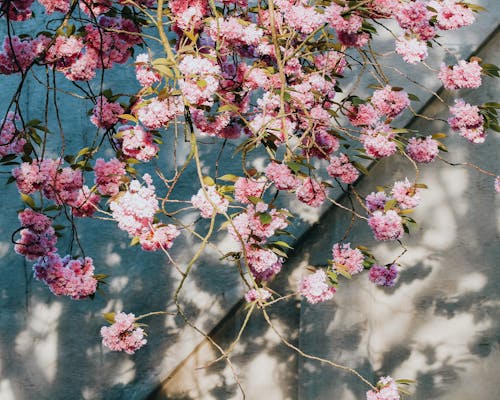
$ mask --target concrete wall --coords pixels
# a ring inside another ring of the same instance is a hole
[[[339,290],[336,301],[312,308],[295,298],[272,309],[271,314],[286,337],[306,351],[350,364],[370,376],[381,371],[399,376],[419,378],[417,398],[436,398],[440,395],[458,398],[450,386],[462,376],[475,381],[495,372],[495,341],[499,331],[493,315],[498,288],[494,286],[497,229],[492,222],[495,211],[484,211],[494,203],[491,182],[472,171],[444,168],[434,172],[428,169],[425,178],[431,188],[419,211],[418,220],[439,222],[444,217],[446,224],[423,226],[411,243],[413,249],[397,288],[387,293],[362,283],[364,276]],[[172,308],[171,299],[179,278],[162,254],[146,254],[128,246],[129,240],[113,223],[78,222],[86,253],[94,258],[98,272],[112,275],[105,296],[99,296],[93,301],[77,302],[53,296],[46,287],[32,279],[31,266],[11,250],[10,235],[17,227],[16,210],[23,207],[13,186],[1,190],[0,263],[4,277],[0,282],[0,399],[143,399],[164,379],[169,378],[157,395],[169,398],[239,398],[237,386],[224,361],[204,370],[195,369],[218,355],[178,318],[157,317],[148,321],[149,345],[133,356],[108,352],[101,347],[98,332],[102,323],[100,313],[120,309],[137,314]],[[358,382],[318,364],[305,362],[282,346],[261,316],[255,315],[234,353],[233,360],[249,398],[292,399],[331,398],[333,390],[341,400],[364,390]],[[209,252],[199,263],[186,285],[184,302],[191,319],[227,345],[237,333],[246,313],[238,306],[243,293],[234,270],[219,262],[217,252]],[[329,209],[318,224],[320,213],[286,199],[284,204],[301,214],[294,233],[300,238],[283,274],[272,285],[283,292],[295,287],[303,264],[323,262],[345,225],[345,215]],[[69,150],[90,144],[96,133],[80,103],[60,94],[64,107],[65,141]],[[494,29],[498,12],[484,16],[480,24],[464,33],[459,42],[447,39],[459,52],[470,53]],[[372,181],[389,183],[404,176],[404,162],[397,166],[382,161],[359,187],[363,193],[371,191]],[[22,100],[28,119],[43,116],[44,88],[30,80]],[[495,139],[491,133],[486,145],[470,154],[497,171]],[[185,264],[198,242],[182,237],[173,249],[173,256]],[[0,99],[4,105],[16,87],[15,79],[3,77]],[[133,77],[124,70],[113,75],[113,86],[128,87]],[[354,228],[352,242],[359,243],[371,237],[362,226]],[[221,167],[229,169],[234,160],[228,147]],[[486,99],[494,98],[496,86],[488,85],[481,95]],[[389,258],[391,246],[377,246],[377,255]],[[192,181],[186,179],[179,188],[186,193],[192,192]],[[63,240],[58,246],[63,253],[76,248]],[[482,383],[484,399],[488,400],[493,386]],[[457,139],[465,159],[471,147]],[[418,81],[435,88],[439,85],[420,75]],[[172,160],[160,159],[157,166],[172,168]],[[374,312],[374,299],[378,299],[383,311]],[[445,346],[449,332],[455,333],[451,345]],[[187,151],[180,138],[180,154]],[[427,98],[425,92],[414,90],[423,99]],[[495,0],[480,2],[494,7]],[[493,49],[485,59],[493,61]],[[221,248],[228,246],[221,235]],[[214,163],[207,161],[205,168],[210,169]],[[444,265],[450,259],[454,266]]]

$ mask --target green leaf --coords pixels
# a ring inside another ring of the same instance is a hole
[[[271,223],[272,221],[272,216],[268,213],[261,213],[259,214],[259,218],[260,222],[264,225],[267,225]]]
[[[388,201],[387,201],[384,207],[384,211],[387,211],[393,208],[394,208],[397,203],[397,201],[396,199],[392,199]]]
[[[436,133],[432,135],[432,138],[435,139],[442,139],[447,137],[447,134],[440,132],[438,133]]]
[[[361,172],[366,175],[370,174],[369,173],[368,169],[365,167],[360,163],[356,161],[351,161],[352,165],[356,168]]]
[[[130,246],[134,246],[140,243],[140,240],[138,236],[135,236],[131,239]]]
[[[135,123],[138,123],[138,119],[134,116],[130,114],[121,114],[118,116],[120,119],[124,119]]]
[[[276,245],[284,248],[293,249],[293,247],[292,247],[287,243],[283,241],[277,241],[272,243],[274,244],[272,245]]]
[[[420,101],[419,97],[414,94],[410,93],[411,94],[408,94],[409,99],[413,101]]]
[[[209,176],[204,176],[203,179],[203,183],[208,186],[215,186],[215,181]]]
[[[110,312],[106,313],[103,313],[103,317],[105,320],[111,324],[114,324],[115,322],[115,312]]]
[[[224,181],[235,182],[239,179],[239,177],[235,175],[231,174],[226,174],[218,178],[219,179]]]
[[[35,209],[36,207],[35,201],[28,195],[21,193],[20,195],[23,202],[29,206],[30,208]]]

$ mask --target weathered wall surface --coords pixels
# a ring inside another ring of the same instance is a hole
[[[463,375],[475,381],[475,375],[494,373],[495,339],[499,331],[490,308],[499,302],[494,268],[496,232],[485,232],[496,212],[484,209],[494,203],[491,182],[470,171],[445,169],[424,175],[433,191],[441,185],[444,189],[437,198],[425,198],[419,217],[420,221],[428,220],[428,213],[436,213],[432,220],[447,222],[415,233],[413,259],[403,260],[409,266],[403,273],[398,288],[388,294],[360,282],[365,276],[342,288],[335,302],[312,308],[293,299],[273,310],[272,314],[285,336],[305,350],[353,365],[369,375],[379,370],[407,377],[417,377],[424,384],[418,387],[418,398],[438,398],[439,390],[451,397],[451,386],[444,385]],[[41,284],[32,279],[31,265],[13,252],[9,237],[18,226],[16,211],[23,207],[13,186],[6,186],[0,192],[1,217],[0,232],[0,267],[3,273],[0,282],[0,399],[143,399],[162,380],[169,376],[170,397],[226,399],[239,396],[234,380],[223,362],[203,371],[193,369],[218,356],[205,343],[188,358],[201,339],[178,318],[160,317],[148,320],[149,344],[134,356],[111,353],[101,348],[98,331],[102,323],[100,313],[120,309],[137,314],[159,310],[172,310],[171,298],[179,279],[164,255],[144,253],[128,247],[129,239],[111,222],[78,221],[86,254],[94,258],[98,272],[112,275],[105,296],[99,296],[93,301],[78,302],[55,297]],[[233,360],[250,398],[295,399],[331,398],[334,389],[342,400],[365,389],[343,375],[339,376],[315,363],[305,363],[281,345],[263,319],[257,317],[252,319]],[[209,332],[243,296],[235,271],[218,262],[218,254],[214,250],[199,262],[185,289],[189,314],[194,321]],[[345,226],[345,216],[329,210],[318,225],[301,238],[287,267],[290,272],[307,263],[323,262]],[[88,122],[87,109],[74,99],[61,95],[66,145],[70,149],[91,144],[97,132]],[[486,15],[455,48],[466,54],[493,30],[499,11]],[[45,90],[31,81],[23,98],[23,108],[30,111],[26,119],[41,117]],[[382,162],[374,169],[370,180],[364,180],[359,189],[365,192],[381,179],[389,183],[404,176],[403,163],[397,171]],[[222,342],[236,336],[245,312],[240,309],[216,329]],[[182,237],[173,249],[173,256],[185,264],[199,242]],[[497,171],[495,138],[491,135],[477,156],[483,165],[488,160]],[[318,213],[304,206],[295,233],[298,238],[320,217]],[[15,79],[2,77],[0,99],[3,105],[16,88]],[[275,284],[279,288],[295,287],[299,275],[283,273]],[[113,74],[112,86],[127,88],[134,77],[123,72]],[[357,227],[351,242],[357,243],[371,237],[365,228]],[[374,319],[374,297],[381,301],[384,319]],[[456,334],[449,348],[439,348],[438,340],[445,342],[449,331]],[[235,162],[228,147],[221,168],[228,168]],[[192,192],[193,181],[186,180],[179,188],[187,194]],[[62,240],[58,246],[62,253],[77,249]],[[379,246],[377,253],[390,259],[390,246]],[[391,335],[379,329],[391,317],[388,330],[399,333]],[[450,198],[457,207],[445,210],[443,201]],[[416,79],[437,89],[437,82],[428,82],[425,75]],[[495,87],[489,86],[490,93],[481,92],[485,99],[493,98]],[[447,259],[457,265],[452,276],[451,267],[444,269]],[[160,159],[158,166],[171,166],[172,160]],[[339,390],[330,384],[335,381],[346,381]],[[479,2],[494,7],[495,0]],[[221,236],[221,249],[229,246]],[[185,366],[171,373],[184,360]],[[452,351],[461,348],[460,358]],[[425,93],[414,90],[423,100]],[[343,339],[343,350],[336,344]],[[293,202],[286,206],[298,209]],[[434,382],[437,376],[445,383]]]

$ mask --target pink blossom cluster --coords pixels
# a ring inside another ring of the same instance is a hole
[[[195,57],[191,55],[186,55],[179,64],[179,69],[183,72],[184,78],[179,80],[179,85],[185,100],[194,106],[209,105],[213,104],[213,96],[219,88],[219,78],[221,71],[220,66],[208,58],[200,57]]]
[[[114,315],[114,323],[108,327],[101,327],[100,333],[102,338],[103,345],[114,351],[123,351],[129,354],[133,354],[139,349],[147,343],[147,341],[144,337],[144,330],[135,324],[135,315],[131,313],[128,314],[121,312]]]
[[[402,56],[405,62],[412,64],[422,61],[427,58],[428,54],[428,50],[427,43],[414,37],[401,36],[396,42],[396,47],[395,49],[396,53]]]
[[[123,114],[124,110],[119,103],[115,102],[109,102],[105,96],[99,96],[96,100],[96,104],[93,110],[92,115],[90,119],[93,124],[98,128],[109,129],[113,127],[119,120],[119,115]]]
[[[227,46],[254,46],[258,45],[262,38],[263,34],[263,30],[253,23],[239,19],[235,17],[231,17],[227,19],[221,18],[216,18],[212,20],[206,32],[214,41],[221,41]]]
[[[132,236],[139,236],[145,232],[149,232],[150,228],[153,224],[154,216],[159,209],[158,201],[156,197],[155,190],[151,178],[148,173],[143,176],[146,185],[142,185],[138,180],[134,180],[129,184],[128,188],[125,192],[121,192],[109,203],[113,218],[118,222],[118,227]]]
[[[138,109],[137,114],[139,120],[143,125],[149,129],[156,129],[167,126],[176,116],[184,114],[184,106],[182,100],[179,96],[173,96],[162,100],[155,98],[149,100],[147,104],[143,105]]]
[[[357,180],[359,176],[359,172],[349,160],[349,158],[345,154],[341,153],[339,155],[331,158],[330,163],[327,167],[327,171],[330,176],[335,178],[339,178],[343,182],[347,184],[352,184]]]
[[[386,377],[381,377],[377,384],[377,390],[371,390],[366,393],[366,400],[400,400],[400,397],[396,383],[392,377],[388,376]]]
[[[169,2],[169,7],[172,12],[172,15],[175,16],[173,30],[174,31],[181,35],[183,31],[197,31],[201,28],[202,20],[209,12],[208,0],[173,0]]]
[[[406,177],[404,181],[398,181],[394,183],[391,193],[394,199],[398,201],[398,206],[402,209],[408,209],[415,208],[420,202],[420,190],[413,185]]]
[[[153,136],[150,131],[146,130],[140,126],[123,125],[118,130],[117,137],[120,144],[122,152],[127,156],[144,162],[148,162],[154,157],[155,157],[158,151],[158,145],[153,140]]]
[[[135,62],[135,66],[136,78],[142,87],[148,87],[161,80],[161,75],[155,71],[151,63],[150,56],[146,53],[142,53],[136,56]]]
[[[156,251],[161,249],[165,251],[171,248],[176,237],[179,236],[180,232],[176,226],[171,224],[164,225],[160,224],[153,224],[149,230],[143,230],[139,237],[139,242],[143,250],[148,251]]]
[[[382,211],[378,210],[373,212],[368,219],[368,224],[372,230],[376,239],[381,241],[390,240],[395,240],[399,239],[403,236],[404,232],[401,216],[394,210],[391,209],[386,211]]]
[[[401,90],[394,90],[391,86],[386,86],[382,89],[376,90],[373,94],[371,100],[372,104],[378,112],[390,118],[393,118],[397,116],[409,106],[410,102],[408,95],[405,91]]]
[[[251,245],[246,247],[246,259],[249,269],[256,280],[261,281],[267,281],[280,272],[283,263],[283,259],[279,257],[271,250]]]
[[[382,191],[377,191],[379,192],[373,192],[366,196],[366,206],[369,212],[371,212],[379,210],[384,210],[387,201],[391,199],[386,193]]]
[[[226,213],[229,203],[229,201],[220,194],[217,190],[216,186],[205,186],[204,188],[200,188],[196,195],[192,195],[191,202],[194,207],[200,210],[200,215],[204,218],[209,218],[213,217],[217,213]]]
[[[339,41],[345,46],[354,47],[363,47],[368,41],[370,36],[366,33],[361,31],[363,20],[360,16],[355,13],[345,14],[349,9],[348,5],[344,7],[337,5],[339,4],[331,3],[324,11],[327,22],[336,30]]]
[[[328,300],[332,299],[334,294],[336,291],[335,287],[330,286],[327,282],[327,276],[324,270],[319,270],[312,274],[302,278],[299,284],[299,293],[306,298],[306,299],[310,304],[314,304]]]
[[[406,151],[409,156],[415,161],[421,163],[428,163],[432,162],[439,153],[438,142],[429,135],[425,138],[421,137],[413,137],[409,139],[406,147]]]
[[[237,241],[240,248],[245,250],[242,255],[246,255],[246,262],[255,279],[262,280],[269,280],[281,270],[283,260],[279,257],[271,250],[264,247],[268,239],[272,237],[277,231],[285,229],[288,225],[286,210],[269,209],[269,205],[261,201],[255,205],[249,204],[245,212],[239,214],[233,218],[232,223],[228,226],[228,231],[235,241]]]
[[[332,249],[333,263],[333,269],[336,270],[340,269],[345,271],[352,275],[359,273],[363,270],[364,255],[360,250],[356,248],[352,249],[349,242],[345,244],[335,243]]]
[[[454,106],[450,107],[450,113],[453,115],[448,120],[450,127],[468,140],[473,143],[483,143],[486,137],[486,133],[484,129],[484,117],[481,115],[477,106],[472,106],[461,99],[457,99]]]
[[[495,179],[494,185],[496,193],[500,193],[500,176],[497,176]]]
[[[248,197],[260,198],[263,194],[266,184],[266,180],[262,177],[255,179],[251,177],[247,178],[239,177],[234,186],[235,190],[235,199],[241,203],[246,204],[250,204],[251,202]]]
[[[481,77],[482,68],[476,60],[469,62],[464,60],[460,60],[457,65],[449,66],[443,63],[438,76],[443,83],[444,87],[451,90],[465,88],[478,88],[482,84]]]
[[[30,209],[26,209],[18,214],[19,219],[23,228],[20,232],[21,238],[16,243],[14,247],[15,252],[23,256],[30,261],[34,261],[41,257],[57,251],[56,244],[58,239],[52,226],[52,220],[43,214],[38,213]]]
[[[5,38],[2,47],[3,51],[0,52],[0,74],[8,75],[20,72],[24,72],[34,63],[35,59],[41,55],[45,48],[46,44],[46,36],[41,36],[40,38],[30,39],[26,38],[22,39],[17,36],[12,35]]]
[[[81,170],[75,170],[69,167],[60,168],[63,161],[56,159],[45,159],[40,161],[35,160],[31,163],[24,162],[18,167],[13,170],[12,174],[16,180],[17,187],[21,193],[28,194],[41,190],[45,197],[54,201],[57,205],[66,204],[75,206],[80,195],[80,191],[83,186],[83,179]]]
[[[250,289],[245,295],[245,300],[249,303],[255,302],[256,301],[260,302],[264,302],[271,297],[271,292],[264,288],[259,288],[255,289]]]
[[[470,25],[474,22],[475,18],[474,14],[471,8],[467,7],[467,5],[459,0],[433,0],[429,2],[428,6],[433,8],[437,13],[436,15],[438,28],[444,30],[453,30]]]
[[[244,212],[239,214],[233,218],[233,223],[228,227],[228,231],[235,240],[239,242],[242,240],[246,243],[251,244],[261,244],[274,235],[276,231],[284,229],[288,226],[288,222],[286,214],[286,210],[279,210],[272,208],[270,209],[268,204],[259,201],[255,206],[253,204],[249,204]]]
[[[125,164],[116,158],[112,158],[108,162],[101,158],[97,158],[94,166],[95,182],[97,189],[102,195],[111,196],[118,194],[120,185],[123,183],[123,177],[126,175]]]
[[[318,12],[315,7],[307,6],[306,2],[298,1],[298,2],[286,0],[277,0],[276,4],[283,17],[283,23],[292,29],[303,34],[310,34],[318,28],[326,23],[326,19],[324,14]]]
[[[432,39],[436,34],[436,30],[431,24],[432,13],[427,7],[427,3],[422,0],[415,0],[417,1],[405,2],[401,2],[394,11],[394,16],[401,27],[405,30],[407,34],[411,34],[416,35],[419,40],[426,41]]]
[[[0,16],[6,15],[10,21],[24,21],[31,18],[32,14],[31,6],[34,0],[0,0]]]
[[[324,202],[326,198],[327,193],[325,187],[319,182],[311,177],[307,177],[297,189],[296,194],[297,198],[302,202],[312,207],[320,207]]]
[[[376,264],[374,264],[371,268],[369,272],[369,280],[379,286],[386,286],[393,287],[396,279],[398,275],[398,271],[396,265],[392,263],[389,267]]]
[[[111,9],[113,2],[112,0],[82,0],[79,4],[81,10],[85,13],[90,16],[97,16],[105,13]]]
[[[40,257],[33,267],[35,278],[42,281],[48,285],[50,290],[56,295],[63,295],[71,297],[73,299],[82,299],[94,294],[96,290],[98,281],[94,277],[94,269],[93,260],[89,257],[75,259],[71,259],[69,255],[62,258],[56,253],[51,253],[45,256]]]
[[[69,11],[70,7],[70,1],[68,0],[37,0],[45,7],[47,14],[52,14],[53,12],[57,12],[66,13]]]
[[[203,110],[192,108],[190,110],[193,123],[202,135],[215,136],[225,138],[234,138],[239,137],[240,131],[236,126],[230,126],[231,117],[229,112],[220,113],[215,116],[206,116]]]
[[[351,106],[348,109],[348,115],[349,120],[353,126],[374,126],[379,120],[379,114],[375,108],[369,103],[361,104],[357,107]]]
[[[15,123],[20,120],[19,116],[10,111],[5,119],[0,120],[0,158],[10,154],[19,154],[23,152],[23,146],[27,143],[23,136],[23,132],[18,130]]]
[[[279,190],[287,190],[287,191],[296,189],[301,183],[300,179],[284,164],[278,163],[273,161],[267,166],[265,170],[265,174],[268,179],[274,183],[275,187]]]
[[[397,150],[396,143],[392,140],[396,137],[391,128],[388,124],[379,123],[375,127],[363,129],[360,138],[367,155],[376,158],[380,158],[387,157],[395,153]]]
[[[75,200],[71,205],[72,214],[77,217],[89,217],[93,215],[96,211],[99,203],[101,199],[99,195],[85,185],[83,185],[81,189],[79,189],[77,198]]]

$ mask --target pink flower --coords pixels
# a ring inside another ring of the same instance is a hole
[[[114,323],[108,327],[101,327],[100,333],[102,338],[102,343],[107,347],[113,351],[124,351],[128,354],[133,354],[139,349],[147,343],[147,341],[144,337],[144,333],[143,329],[136,326],[135,321],[135,315],[131,313],[127,314],[120,312],[114,316]]]
[[[262,281],[268,281],[280,271],[282,266],[283,260],[277,256],[272,250],[251,246],[246,247],[246,255],[249,268],[255,279]]]
[[[231,224],[227,229],[231,235],[236,241],[240,242],[240,237],[245,243],[250,244],[265,242],[269,238],[273,236],[277,230],[285,229],[288,225],[286,210],[269,209],[268,203],[260,202],[256,206],[249,204],[245,212],[234,217],[233,222],[234,228]]]
[[[407,108],[410,103],[408,95],[405,91],[401,90],[397,91],[392,89],[390,86],[387,86],[382,89],[375,91],[372,96],[371,102],[378,112],[388,117],[393,118],[399,115],[403,110]]]
[[[348,158],[345,154],[341,153],[337,156],[331,158],[330,163],[327,167],[328,174],[334,178],[339,178],[343,182],[347,184],[352,184],[358,179],[359,175],[359,171],[350,162]]]
[[[368,224],[372,230],[376,239],[381,241],[390,240],[395,240],[400,239],[403,235],[404,231],[402,223],[402,219],[397,212],[393,210],[389,210],[385,212],[380,211],[376,210],[368,219]]]
[[[440,29],[445,30],[453,30],[470,25],[474,22],[475,18],[472,9],[467,7],[466,4],[459,2],[459,0],[451,0],[433,1],[435,0],[429,2],[429,6],[437,11],[437,24]]]
[[[344,244],[337,243],[332,247],[333,263],[334,263],[333,268],[334,270],[341,269],[347,272],[352,275],[359,273],[363,270],[363,266],[364,256],[360,250],[356,248],[351,250],[350,243]]]
[[[143,125],[149,129],[156,129],[167,126],[176,116],[184,114],[184,106],[180,96],[172,96],[162,100],[155,98],[151,99],[147,104],[140,107],[137,112],[138,119]]]
[[[76,217],[88,217],[93,215],[97,209],[100,200],[100,196],[94,192],[91,192],[89,188],[85,184],[80,190],[77,198],[74,203],[70,204],[72,208],[72,214]]]
[[[124,125],[118,129],[118,135],[120,135],[121,145],[123,153],[128,156],[144,162],[150,161],[158,152],[158,145],[154,143],[152,134],[139,126]]]
[[[478,88],[481,84],[481,76],[482,68],[476,60],[469,62],[461,59],[458,64],[451,67],[447,66],[443,63],[441,66],[440,72],[438,76],[443,83],[444,87],[451,90],[463,88]]]
[[[495,179],[495,189],[496,193],[500,193],[500,176],[497,176]]]
[[[227,210],[229,204],[228,200],[219,194],[215,186],[205,186],[205,190],[200,188],[197,194],[192,196],[191,201],[193,207],[198,208],[202,217],[205,218],[211,218],[214,214],[219,213],[225,213]]]
[[[301,182],[299,178],[293,174],[291,170],[284,164],[280,164],[273,161],[266,167],[265,172],[267,178],[273,182],[278,190],[294,190],[299,186]]]
[[[378,122],[379,118],[379,114],[372,105],[368,103],[369,104],[362,104],[356,107],[353,106],[349,108],[348,116],[349,120],[353,126],[370,126],[374,125]]]
[[[257,289],[250,289],[245,295],[245,300],[249,303],[257,301],[260,302],[264,302],[269,298],[271,297],[271,293],[267,290],[264,288],[259,288]]]
[[[219,87],[219,78],[221,71],[220,67],[208,58],[198,57],[194,57],[191,55],[186,55],[179,64],[179,69],[183,72],[184,78],[179,80],[179,85],[185,100],[194,106],[199,105],[209,105],[213,104],[213,96]]]
[[[391,139],[394,139],[394,134],[391,128],[388,124],[379,124],[372,128],[363,130],[360,139],[366,151],[366,154],[372,157],[377,158],[387,157],[395,153],[397,149],[396,143]]]
[[[302,182],[301,186],[297,189],[296,194],[298,199],[302,202],[312,207],[320,207],[323,203],[326,198],[326,191],[324,187],[318,182],[310,177],[308,177]]]
[[[366,393],[366,400],[400,400],[400,398],[397,387],[396,382],[389,376],[380,378],[377,384],[377,391],[371,390]]]
[[[135,62],[136,78],[142,87],[148,87],[161,80],[161,75],[153,69],[149,55],[146,53],[142,53],[137,56]]]
[[[376,264],[374,264],[371,268],[369,272],[369,280],[379,286],[386,286],[393,287],[396,279],[398,275],[398,271],[395,264],[390,265],[389,268]]]
[[[94,270],[93,261],[90,257],[74,259],[71,259],[69,255],[62,258],[56,253],[51,253],[43,257],[40,257],[33,266],[35,278],[42,281],[48,285],[50,290],[56,295],[63,295],[71,297],[73,299],[82,299],[94,294],[98,283],[93,274]]]
[[[93,114],[90,119],[93,124],[99,128],[108,129],[114,126],[119,120],[118,116],[124,113],[124,110],[119,103],[113,102],[108,102],[107,98],[103,96],[99,96],[96,100],[96,105],[93,110]]]
[[[70,1],[68,0],[39,0],[40,4],[41,4],[45,7],[47,14],[51,14],[56,11],[63,13],[67,13],[69,11],[70,5]]]
[[[429,135],[425,138],[419,137],[414,137],[410,138],[406,147],[406,151],[410,157],[415,161],[421,163],[428,163],[432,162],[439,153],[438,142]]]
[[[23,132],[18,130],[15,123],[20,120],[19,116],[10,111],[5,119],[0,120],[0,125],[1,129],[0,134],[0,158],[10,154],[19,154],[23,152],[23,147],[26,143],[26,141],[22,136]]]
[[[94,169],[95,177],[95,183],[99,192],[103,195],[112,196],[116,195],[119,191],[119,187],[122,182],[122,178],[126,175],[125,164],[117,159],[113,158],[107,162],[102,158],[98,158],[95,163]]]
[[[214,41],[221,41],[227,46],[257,46],[260,42],[264,33],[263,30],[253,23],[248,22],[244,23],[239,19],[234,17],[229,17],[228,19],[218,18],[212,20],[208,28],[207,32]]]
[[[424,60],[428,55],[428,51],[427,44],[424,40],[419,40],[416,38],[409,38],[405,36],[401,36],[396,42],[396,53],[402,56],[405,62],[412,64],[414,64]]]
[[[114,200],[110,202],[110,207],[113,217],[118,223],[119,228],[127,232],[132,236],[139,236],[145,232],[149,232],[153,222],[155,213],[159,210],[158,201],[155,194],[155,187],[151,184],[149,175],[145,174],[143,178],[146,182],[146,186],[142,186],[139,181],[133,180],[129,185],[127,191],[120,193]]]
[[[457,99],[454,106],[450,107],[450,112],[453,116],[448,119],[448,123],[452,129],[459,132],[464,137],[473,143],[482,143],[485,141],[486,133],[483,125],[484,121],[484,117],[481,115],[477,106],[473,106],[465,102],[461,99]]]
[[[299,284],[299,290],[300,294],[304,296],[309,303],[314,304],[328,300],[332,299],[334,294],[337,290],[333,287],[329,286],[326,280],[327,278],[326,274],[323,270],[319,270],[313,274],[306,277],[302,278]]]
[[[193,122],[195,126],[199,129],[201,133],[205,135],[212,136],[224,137],[225,132],[225,128],[227,128],[231,120],[229,112],[218,113],[215,117],[210,117],[210,120],[206,117],[204,111],[199,109],[191,108],[190,111]]]
[[[366,196],[366,206],[370,212],[372,212],[378,210],[384,210],[386,202],[391,199],[391,198],[387,196],[385,192],[381,191],[377,192],[373,192]]]
[[[51,225],[48,228],[42,231],[38,231],[36,226],[34,229],[28,228],[22,229],[20,232],[21,238],[14,244],[14,251],[18,254],[24,256],[29,261],[35,261],[40,257],[45,256],[56,251],[57,236],[55,235],[55,231]]]
[[[394,199],[397,200],[401,209],[410,209],[416,207],[420,202],[420,190],[412,185],[406,177],[404,181],[398,181],[394,183],[391,193]]]
[[[180,233],[176,226],[171,224],[166,225],[154,224],[151,228],[151,230],[143,231],[139,237],[139,241],[143,250],[148,251],[167,250],[171,248],[175,239]]]
[[[261,177],[257,179],[251,178],[244,178],[240,177],[235,183],[235,199],[240,202],[244,204],[250,204],[251,202],[248,197],[260,198],[265,190],[266,182],[265,178]]]

